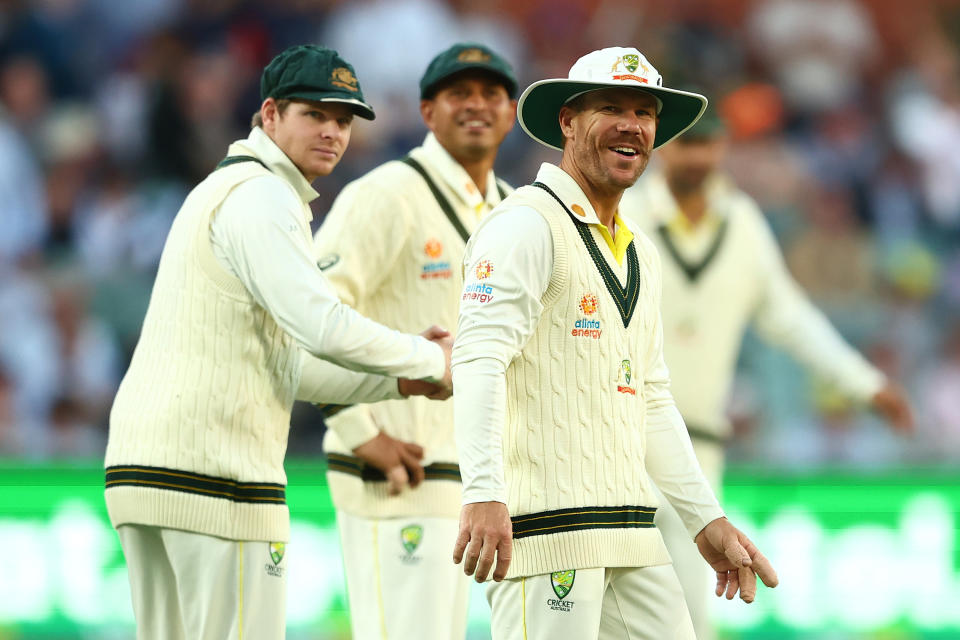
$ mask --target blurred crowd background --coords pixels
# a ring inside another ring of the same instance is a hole
[[[799,369],[789,358],[748,337],[730,410],[736,426],[733,461],[781,466],[947,464],[960,461],[960,4],[948,0],[678,0],[669,2],[610,0],[0,0],[0,459],[98,458],[104,451],[109,407],[137,337],[166,233],[185,194],[220,161],[229,142],[247,135],[251,115],[259,106],[259,72],[270,58],[288,45],[317,42],[337,49],[352,63],[378,118],[355,123],[350,149],[333,175],[317,182],[316,224],[345,182],[420,143],[426,131],[419,118],[417,82],[431,57],[456,40],[482,41],[511,59],[523,86],[537,79],[564,76],[574,60],[590,50],[613,45],[638,46],[671,85],[697,86],[712,99],[727,120],[733,143],[727,169],[767,214],[795,277],[852,343],[907,388],[918,416],[916,435],[899,437]],[[531,181],[540,163],[560,157],[531,141],[516,127],[501,150],[497,171],[517,186]],[[290,455],[319,452],[320,414],[303,407],[295,413]]]

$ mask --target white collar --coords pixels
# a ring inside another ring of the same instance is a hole
[[[495,174],[492,169],[488,172],[486,194],[481,194],[472,179],[463,167],[439,142],[431,131],[426,136],[422,145],[411,152],[411,156],[423,158],[434,171],[465,204],[475,209],[480,205],[485,203],[491,208],[499,204],[500,200]]]
[[[298,195],[305,204],[317,198],[319,194],[292,161],[260,127],[254,127],[246,139],[235,141],[228,149],[228,156],[239,155],[253,155],[263,162],[272,173],[285,180],[294,188]]]
[[[594,208],[578,183],[569,174],[559,167],[550,163],[543,163],[538,171],[536,180],[548,186],[557,196],[577,219],[588,224],[601,224]]]

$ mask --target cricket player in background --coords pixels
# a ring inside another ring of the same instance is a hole
[[[492,171],[499,147],[514,123],[516,82],[511,66],[498,54],[479,44],[459,43],[435,56],[420,80],[422,118],[429,131],[422,145],[401,159],[384,164],[343,188],[315,238],[319,264],[343,301],[373,319],[403,331],[435,321],[450,328],[456,323],[463,282],[461,263],[467,238],[486,214],[501,201],[508,189]],[[329,418],[324,444],[329,466],[329,483],[340,529],[354,638],[359,640],[454,639],[465,636],[469,581],[448,559],[456,536],[461,490],[451,403],[418,399],[350,407]],[[419,486],[392,496],[381,475],[350,452],[353,446],[380,433],[424,447],[425,481]]]
[[[823,315],[808,300],[787,271],[776,242],[757,204],[720,171],[727,143],[724,124],[711,106],[698,123],[658,153],[661,170],[649,173],[622,196],[620,214],[638,224],[658,248],[663,266],[663,318],[664,352],[676,403],[689,431],[698,460],[715,493],[721,493],[725,444],[731,432],[724,412],[745,327],[752,324],[767,342],[778,345],[858,402],[872,406],[900,430],[909,430],[913,421],[903,391],[846,344]],[[711,579],[674,508],[664,503],[654,519],[663,534],[681,582],[699,640],[710,640],[716,636],[708,614]]]
[[[621,195],[644,171],[653,149],[666,144],[697,121],[707,101],[702,95],[666,88],[659,74],[637,49],[616,47],[588,53],[573,65],[567,78],[542,80],[526,88],[519,102],[519,122],[536,141],[563,152],[559,166],[543,164],[534,183],[516,190],[482,222],[468,244],[465,261],[466,278],[454,351],[455,419],[464,489],[460,531],[453,558],[481,582],[495,565],[489,595],[493,640],[694,639],[694,634],[681,589],[654,519],[658,506],[655,482],[681,515],[689,537],[716,571],[718,593],[754,600],[757,573],[769,587],[778,583],[769,561],[725,517],[697,463],[682,420],[673,403],[662,350],[660,258],[648,239],[617,213]]]
[[[310,182],[333,171],[348,145],[354,116],[374,119],[351,66],[334,51],[313,45],[289,48],[272,60],[261,75],[261,105],[249,137],[231,144],[221,164],[190,193],[176,217],[166,241],[140,338],[111,410],[106,459],[106,503],[112,524],[117,528],[128,568],[138,640],[280,639],[285,636],[286,572],[285,548],[290,526],[283,466],[293,400],[317,402],[373,401],[418,392],[444,398],[449,391],[443,331],[424,332],[442,344],[383,327],[340,302],[317,266],[312,244],[310,203],[317,195]],[[418,447],[373,435],[354,441],[356,454],[389,473],[418,468]],[[397,380],[389,376],[430,379],[442,385]]]

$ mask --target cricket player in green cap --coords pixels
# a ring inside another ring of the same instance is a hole
[[[341,303],[318,267],[313,252],[309,203],[318,195],[310,183],[334,169],[348,145],[354,117],[374,119],[352,67],[334,51],[316,46],[297,46],[282,52],[264,69],[261,80],[262,103],[249,136],[232,144],[220,165],[188,195],[169,231],[138,345],[112,407],[106,458],[106,503],[112,524],[117,528],[128,567],[139,640],[284,638],[286,591],[285,549],[290,527],[283,466],[292,404],[297,399],[320,403],[368,402],[416,394],[449,397],[449,335],[433,326],[418,337],[388,329]],[[375,434],[355,443],[354,454],[390,477],[395,486],[421,481],[420,447]]]
[[[494,174],[493,165],[501,143],[514,124],[516,81],[510,63],[481,43],[458,43],[434,56],[420,80],[421,114],[428,131],[423,144],[401,159],[388,162],[344,187],[316,236],[319,261],[341,299],[369,317],[402,331],[424,324],[426,318],[449,328],[456,323],[463,281],[460,265],[468,236],[511,189]],[[340,529],[354,638],[446,640],[464,637],[470,581],[448,561],[450,549],[456,537],[461,496],[460,473],[453,430],[453,404],[417,398],[409,401],[357,405],[329,418],[324,444],[329,464],[328,479]],[[373,473],[350,452],[357,442],[380,432],[424,447],[425,482],[392,496],[381,474]],[[386,585],[404,585],[387,593]]]

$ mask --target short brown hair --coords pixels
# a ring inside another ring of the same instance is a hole
[[[289,99],[279,99],[275,100],[277,108],[278,114],[282,116],[293,100]],[[253,115],[251,119],[251,129],[257,127],[262,127],[263,123],[260,110],[257,110]]]

